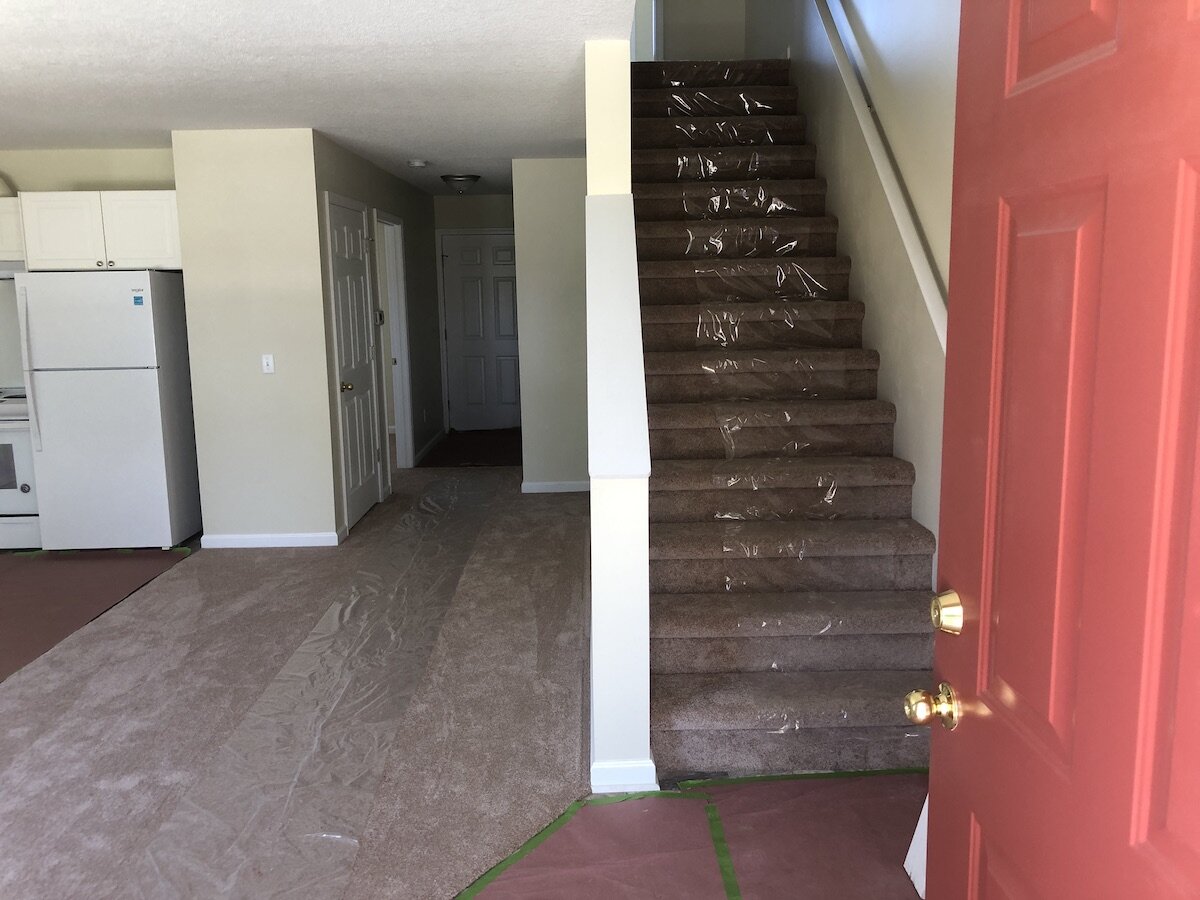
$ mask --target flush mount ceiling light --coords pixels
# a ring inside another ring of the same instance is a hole
[[[480,176],[472,174],[447,174],[440,176],[442,180],[459,194],[463,194],[480,180]]]
[[[408,167],[415,168],[425,168],[429,163],[423,159],[409,159],[407,162]]]

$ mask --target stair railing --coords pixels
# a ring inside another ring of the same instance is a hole
[[[649,495],[650,455],[631,175],[630,43],[621,39],[585,42],[587,163],[586,238],[588,445],[591,503],[591,787],[597,793],[644,790],[658,787],[650,750],[649,573]]]
[[[831,45],[834,58],[896,222],[903,245],[908,255],[934,329],[943,352],[946,348],[947,320],[947,305],[946,292],[936,272],[935,265],[877,116],[866,92],[864,79],[856,61],[863,58],[851,25],[839,0],[813,0]]]

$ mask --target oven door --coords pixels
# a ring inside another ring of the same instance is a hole
[[[0,515],[35,515],[37,511],[37,498],[33,474],[33,464],[29,423],[25,421],[0,421]]]

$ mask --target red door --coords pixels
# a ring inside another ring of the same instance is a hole
[[[938,635],[935,673],[956,688],[964,707],[955,731],[934,727],[930,817],[929,900],[1200,897],[1200,474],[1197,455],[1200,370],[1200,0],[966,0],[962,8],[939,583],[963,598],[967,623],[961,635]]]

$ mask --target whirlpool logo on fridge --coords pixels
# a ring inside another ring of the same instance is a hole
[[[134,292],[132,298],[133,306],[138,307],[144,306],[144,299],[145,293],[144,289],[139,289]]]

